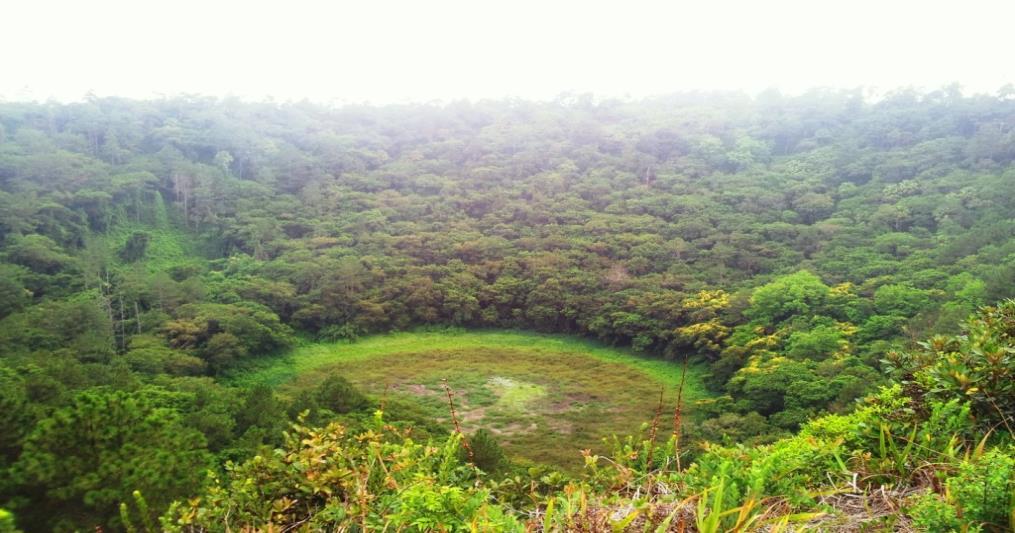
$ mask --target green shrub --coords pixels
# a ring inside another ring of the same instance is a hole
[[[685,481],[692,492],[708,489],[720,477],[727,478],[726,486],[728,490],[738,487],[746,494],[781,496],[794,505],[810,505],[814,503],[814,494],[810,489],[828,480],[826,472],[837,469],[836,456],[843,453],[840,441],[828,441],[808,436],[798,436],[779,441],[769,446],[709,447],[686,472]]]
[[[1015,458],[1012,454],[1012,450],[1005,451],[995,448],[976,458],[961,462],[957,475],[947,480],[948,496],[958,508],[963,520],[971,524],[982,523],[993,529],[998,530],[1015,526],[1012,522],[1013,503],[1015,505]]]
[[[913,522],[913,526],[918,530],[930,533],[947,533],[959,530],[962,524],[958,516],[957,509],[935,493],[926,493],[915,498],[908,512]]]
[[[455,434],[445,441],[423,445],[385,424],[378,412],[372,429],[361,433],[347,433],[344,426],[332,424],[318,430],[297,426],[286,437],[285,446],[271,454],[259,455],[239,465],[229,465],[223,479],[214,479],[201,497],[175,504],[161,520],[166,531],[233,530],[285,530],[299,527],[303,530],[404,531],[522,531],[519,521],[491,503],[491,492],[477,483],[477,470],[457,460],[461,449],[460,436]]]
[[[336,375],[331,375],[322,382],[313,393],[318,406],[329,410],[337,414],[343,414],[367,408],[369,404],[367,398],[344,377]]]
[[[507,460],[503,451],[498,443],[492,433],[485,429],[480,429],[468,438],[469,447],[471,448],[473,464],[478,468],[489,474],[500,473],[507,465]],[[463,448],[463,459],[468,459],[467,453]]]
[[[211,462],[203,435],[186,425],[177,411],[169,406],[170,398],[163,390],[152,388],[130,393],[95,388],[79,393],[67,405],[56,410],[37,424],[25,441],[23,451],[11,471],[14,478],[20,480],[19,493],[34,496],[24,506],[17,508],[18,515],[38,529],[83,530],[108,528],[117,529],[119,520],[119,504],[129,498],[133,491],[140,490],[151,497],[152,508],[162,511],[174,500],[188,496],[201,481]]]
[[[1015,350],[1011,349],[1015,341],[1015,300],[1008,300],[995,307],[984,307],[979,314],[964,325],[964,334],[956,336],[937,336],[922,345],[924,349],[917,354],[898,357],[905,366],[915,366],[915,380],[934,397],[946,400],[957,397],[965,398],[972,402],[974,414],[986,426],[991,427],[997,424],[1010,428],[1015,425]]]
[[[145,256],[151,237],[149,233],[141,231],[135,231],[129,237],[119,252],[119,256],[121,260],[127,263],[137,262]]]
[[[361,328],[351,323],[344,323],[337,325],[329,325],[322,328],[318,333],[318,340],[326,342],[332,342],[342,340],[355,340],[362,336],[363,332]]]
[[[791,333],[786,343],[786,354],[793,359],[811,359],[820,360],[825,359],[840,351],[844,351],[848,345],[841,330],[835,326],[821,325],[807,331],[798,331]]]

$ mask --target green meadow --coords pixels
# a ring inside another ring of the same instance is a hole
[[[454,392],[455,409],[466,434],[484,428],[496,435],[508,454],[520,460],[566,466],[579,464],[581,449],[603,450],[603,438],[636,432],[654,416],[662,390],[665,414],[664,427],[668,427],[682,372],[682,365],[573,337],[514,331],[441,330],[392,333],[368,337],[355,342],[306,343],[283,355],[254,361],[227,378],[236,385],[269,384],[285,395],[293,395],[333,374],[341,375],[377,398],[394,398],[416,404],[437,421],[451,425],[444,380]],[[685,406],[707,396],[702,381],[704,366],[690,365],[684,389]]]

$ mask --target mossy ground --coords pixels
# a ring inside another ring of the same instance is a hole
[[[450,424],[447,400],[441,385],[444,378],[455,392],[456,407],[464,431],[469,433],[483,427],[495,433],[508,454],[518,459],[567,467],[580,463],[580,449],[602,450],[604,437],[633,433],[653,417],[661,389],[664,393],[664,427],[668,427],[681,373],[681,365],[571,337],[524,332],[443,330],[381,334],[350,343],[308,343],[278,358],[263,359],[230,376],[232,382],[245,384],[264,383],[276,385],[284,395],[315,385],[331,374],[340,374],[376,397],[396,397],[416,403],[435,419]],[[687,405],[706,396],[702,381],[703,367],[691,365],[683,394]]]

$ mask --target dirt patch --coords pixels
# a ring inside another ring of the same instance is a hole
[[[546,408],[546,412],[553,414],[558,414],[567,412],[572,410],[579,406],[585,406],[600,399],[597,396],[585,393],[568,393],[564,399],[550,403]]]
[[[547,420],[547,424],[552,431],[559,434],[571,434],[574,430],[574,423],[570,421],[559,418],[554,418]]]
[[[465,423],[480,422],[485,418],[487,407],[477,407],[475,408],[464,408],[456,411],[460,422]]]
[[[432,390],[421,384],[404,384],[396,388],[403,391],[404,391],[415,396],[430,396],[435,395],[438,393]]]
[[[566,397],[574,403],[588,403],[596,401],[600,399],[598,395],[587,393],[571,393]]]
[[[508,436],[526,433],[530,433],[538,430],[538,425],[534,422],[527,424],[520,422],[515,422],[500,428],[491,427],[487,429],[492,433],[499,436]]]

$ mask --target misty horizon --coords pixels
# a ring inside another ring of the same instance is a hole
[[[56,0],[9,7],[10,27],[0,38],[6,74],[0,79],[0,100],[79,102],[89,95],[149,99],[180,95],[233,97],[248,101],[308,101],[330,104],[391,104],[515,99],[547,101],[564,94],[592,94],[601,99],[638,99],[685,92],[743,92],[753,96],[772,89],[794,96],[815,88],[862,89],[865,94],[880,95],[906,87],[928,92],[958,83],[966,94],[992,94],[1015,81],[1015,65],[1008,60],[1007,23],[1015,13],[1015,6],[1003,2],[973,1],[959,8],[906,1],[882,5],[872,1],[825,5],[788,0],[758,5],[738,1],[691,3],[634,2],[621,8],[606,4],[560,2],[545,6],[535,2],[478,5],[455,0],[419,5],[399,1],[367,5],[323,6],[297,1],[282,8],[269,4],[182,2],[163,12],[121,0],[107,0],[86,5]]]

